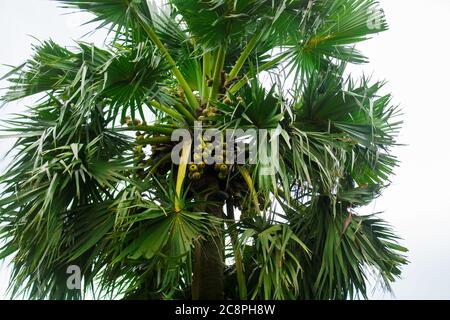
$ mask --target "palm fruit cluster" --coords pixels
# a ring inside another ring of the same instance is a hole
[[[137,145],[136,145],[133,151],[134,159],[136,163],[142,162],[145,158],[145,154],[143,150],[145,146],[146,145],[139,144]],[[137,143],[142,140],[146,138],[145,137],[140,131],[137,131],[136,134],[136,141]]]
[[[136,126],[134,127],[139,127],[145,124],[146,123],[142,123],[144,122],[138,119],[134,119],[134,121],[130,116],[126,116],[122,122],[123,125],[128,125],[126,126],[131,127]]]
[[[211,167],[210,173],[215,171],[219,179],[224,180],[226,179],[230,170],[230,166],[224,163],[225,155],[226,155],[225,144],[223,149],[218,155],[216,152],[215,145],[209,142],[205,142],[200,135],[196,138],[196,142],[194,145],[193,162],[189,164],[189,178],[193,180],[200,180],[204,175],[207,170]],[[204,161],[206,159],[210,159],[214,159],[215,164],[208,167]]]
[[[199,162],[201,163],[191,163],[189,166],[189,178],[192,180],[200,180],[201,178],[204,174],[204,170],[206,166],[204,162]]]
[[[140,131],[136,131],[136,139],[137,145],[134,147],[133,152],[134,161],[136,165],[138,168],[136,171],[137,176],[141,178],[145,178],[145,167],[148,163],[148,160],[146,160],[146,155],[143,149],[147,146],[143,144],[139,144],[139,140],[140,141],[146,138],[145,137]]]
[[[218,113],[218,109],[214,107],[210,106],[205,106],[199,109],[198,120],[206,124],[208,124],[212,118],[214,118]]]
[[[220,163],[216,163],[214,166],[215,171],[218,172],[218,177],[219,179],[224,180],[227,178],[229,171],[230,167],[226,164],[224,163],[218,164]]]
[[[149,165],[150,160],[146,160],[146,155],[144,151],[147,145],[141,142],[146,138],[145,134],[140,131],[136,131],[135,138],[135,145],[133,149],[133,157],[134,163],[137,168],[134,172],[138,177],[143,178],[145,177],[145,167]],[[126,116],[122,122],[123,125],[127,125],[128,127],[132,127],[137,129],[144,125],[143,121],[137,119],[133,119],[129,116]],[[127,175],[131,174],[133,172],[127,172]]]

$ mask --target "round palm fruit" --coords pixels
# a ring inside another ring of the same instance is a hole
[[[227,173],[229,168],[228,167],[226,164],[221,164],[220,167],[220,172],[223,173]]]
[[[221,164],[216,163],[214,166],[215,171],[220,171]]]
[[[202,110],[202,114],[205,115],[207,115],[209,113],[209,109],[207,108],[206,108]]]
[[[135,125],[138,126],[142,124],[141,120],[135,119],[134,122]]]
[[[222,173],[222,171],[218,176],[219,179],[221,180],[225,180],[227,178],[227,174],[226,173]]]
[[[190,172],[197,172],[198,170],[198,168],[197,164],[191,164],[189,167]]]
[[[192,174],[192,179],[195,180],[200,180],[201,177],[201,173],[200,172],[196,172]]]
[[[122,123],[123,125],[128,123],[128,122],[132,120],[129,118],[131,117],[127,116],[123,119]]]
[[[217,113],[218,109],[215,107],[213,107],[209,110],[213,113]]]
[[[138,153],[142,153],[143,149],[143,147],[144,146],[140,145],[136,147],[135,151]]]
[[[199,163],[198,166],[200,169],[204,169],[206,165],[205,162],[204,163],[203,161]]]

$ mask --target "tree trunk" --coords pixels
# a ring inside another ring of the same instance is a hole
[[[224,245],[223,232],[219,231],[214,237],[210,237],[199,242],[195,249],[192,291],[192,300],[224,300]],[[219,218],[223,218],[223,209],[220,201],[216,204],[209,204],[204,207],[203,211],[215,216]],[[216,201],[220,200],[213,196],[209,196],[207,200],[210,201]]]

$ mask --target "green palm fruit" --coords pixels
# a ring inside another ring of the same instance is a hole
[[[142,153],[143,151],[143,146],[141,145],[137,146],[135,149],[136,153]]]
[[[227,178],[227,174],[226,173],[222,173],[222,171],[218,176],[219,179],[221,180],[225,180]]]

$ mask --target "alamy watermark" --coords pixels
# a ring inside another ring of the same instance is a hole
[[[67,267],[66,273],[69,275],[66,281],[67,288],[70,290],[81,290],[82,286],[81,280],[82,278],[81,270],[79,266],[75,265],[71,265]]]
[[[263,129],[232,129],[220,130],[216,128],[209,128],[203,131],[202,122],[195,122],[193,132],[186,129],[178,129],[174,131],[171,137],[171,141],[179,143],[172,148],[171,156],[172,162],[177,165],[183,162],[199,164],[203,162],[207,165],[219,164],[236,165],[250,164],[259,166],[259,173],[262,175],[273,175],[279,171],[279,140],[280,130],[275,129],[271,130]],[[182,158],[183,149],[189,149],[186,157]]]

